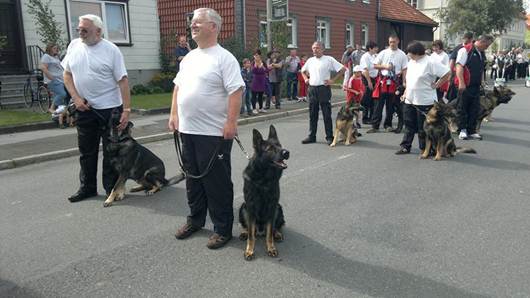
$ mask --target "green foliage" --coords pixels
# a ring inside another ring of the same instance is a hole
[[[160,64],[162,73],[163,72],[169,72],[171,69],[171,61],[172,59],[171,54],[168,54],[166,49],[171,40],[172,36],[174,36],[174,34],[170,34],[168,35],[162,34],[160,38],[159,59]]]
[[[473,32],[477,35],[495,33],[502,34],[509,28],[514,21],[521,19],[525,15],[524,11],[523,0],[449,0],[447,7],[441,10],[438,14],[442,21],[448,23],[447,33],[451,35],[468,31]]]
[[[287,47],[289,43],[290,37],[290,33],[287,26],[286,22],[271,22],[271,26],[272,48],[280,50],[280,57],[284,57],[288,55],[288,51]]]
[[[55,16],[53,12],[50,8],[50,4],[51,0],[28,0],[27,5],[29,14],[31,14],[36,25],[37,33],[40,37],[40,41],[45,45],[50,43],[57,44],[60,48],[64,48],[65,42],[62,38],[63,30],[61,24],[55,20]]]
[[[137,84],[132,87],[131,92],[132,95],[147,94],[151,94],[152,92],[152,90],[146,86],[142,84]]]
[[[157,74],[150,80],[148,84],[152,89],[153,93],[171,92],[174,88],[174,84],[173,81],[175,77],[176,74],[173,72],[162,72]],[[158,90],[163,90],[160,92],[155,92]]]
[[[221,46],[233,54],[240,63],[243,59],[244,58],[251,58],[252,56],[252,52],[246,49],[242,40],[236,37],[232,36],[232,37],[225,39],[224,40],[220,42]]]

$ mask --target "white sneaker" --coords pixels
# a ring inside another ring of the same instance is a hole
[[[260,109],[262,110],[259,110],[259,112],[264,113],[268,112],[264,109]]]
[[[254,109],[252,112],[252,114],[257,115],[258,114],[258,110]]]
[[[476,140],[482,140],[482,136],[480,134],[476,133],[469,135],[469,138]]]
[[[461,131],[458,137],[461,140],[467,140],[468,138],[467,131],[465,130],[461,130]]]

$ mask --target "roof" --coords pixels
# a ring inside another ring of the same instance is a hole
[[[411,23],[424,25],[431,26],[438,26],[438,24],[430,18],[404,1],[405,0],[380,0],[380,8],[379,19],[382,20],[395,21],[405,23]]]

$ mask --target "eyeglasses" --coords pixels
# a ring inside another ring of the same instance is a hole
[[[87,34],[88,32],[88,30],[83,28],[78,28],[76,29],[77,33],[82,33]]]
[[[212,21],[200,21],[192,20],[190,24],[190,26],[209,23],[215,23]]]

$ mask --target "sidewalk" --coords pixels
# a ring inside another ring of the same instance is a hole
[[[56,128],[45,129],[5,134],[0,134],[0,170],[15,168],[35,163],[63,158],[78,155],[77,142],[77,133],[75,128],[60,129]],[[133,113],[130,120],[134,122],[133,135],[140,143],[145,143],[168,139],[172,137],[167,128],[168,113],[158,114],[153,115],[149,111],[142,113]],[[241,116],[238,122],[239,125],[243,125],[263,121],[300,114],[308,113],[308,104],[304,102],[298,103],[292,101],[282,100],[282,106],[280,110],[273,107],[265,113],[254,116]],[[344,94],[342,90],[336,89],[332,89],[332,106],[340,105],[344,100]]]

